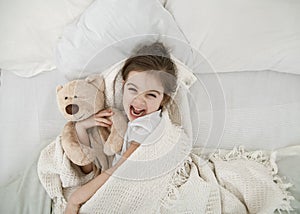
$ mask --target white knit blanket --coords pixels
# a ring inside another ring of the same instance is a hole
[[[263,155],[236,150],[226,155],[217,154],[210,156],[205,162],[196,151],[191,152],[191,142],[184,133],[183,129],[172,124],[167,113],[163,113],[163,121],[147,139],[154,142],[147,146],[140,146],[93,196],[89,201],[82,205],[79,213],[145,213],[194,213],[272,213],[276,210],[291,210],[289,203],[292,198],[286,190],[288,186],[284,185],[276,175],[276,167],[274,156],[268,158]],[[41,182],[50,196],[53,200],[53,213],[63,213],[70,192],[92,178],[93,174],[85,175],[81,173],[79,169],[72,165],[63,152],[60,143],[59,137],[42,151],[38,165],[38,172]]]

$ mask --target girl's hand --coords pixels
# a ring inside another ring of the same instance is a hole
[[[80,205],[78,204],[73,203],[70,201],[68,201],[66,209],[64,213],[65,214],[78,214],[80,207]]]
[[[79,120],[76,124],[77,126],[82,128],[85,129],[85,130],[95,126],[109,127],[113,124],[112,123],[109,119],[106,118],[111,116],[114,114],[112,110],[110,109],[104,109],[84,120],[80,121]]]
[[[113,115],[114,114],[112,110],[110,109],[106,109],[101,111],[100,111],[94,115],[93,115],[86,119],[75,123],[75,127],[78,138],[81,143],[87,146],[90,146],[90,143],[88,134],[86,130],[92,127],[98,126],[107,127],[111,126],[112,124],[112,122],[108,119],[105,117],[109,117]]]

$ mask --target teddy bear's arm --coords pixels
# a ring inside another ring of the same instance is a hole
[[[121,151],[123,143],[124,136],[127,128],[127,122],[126,118],[122,113],[121,111],[115,108],[113,108],[114,115],[111,117],[110,118],[113,123],[113,124],[111,127],[110,133],[105,142],[104,146],[104,150],[105,154],[109,155],[113,155],[118,152]],[[100,135],[102,135],[101,131],[100,130]]]
[[[79,166],[84,166],[89,164],[93,162],[95,158],[95,154],[92,148],[83,144],[81,144],[78,138],[75,127],[75,123],[73,122],[68,122],[64,127],[61,136],[61,141],[62,147],[68,158],[74,163]]]

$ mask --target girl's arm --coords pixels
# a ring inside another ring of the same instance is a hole
[[[109,178],[113,173],[121,164],[125,162],[126,159],[138,148],[140,144],[132,141],[129,147],[125,152],[122,157],[114,166],[107,170],[103,172],[95,178],[86,184],[81,187],[72,194],[69,198],[65,214],[69,214],[78,213],[80,206],[92,197],[95,193]]]

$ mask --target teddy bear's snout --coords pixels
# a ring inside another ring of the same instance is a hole
[[[68,104],[70,105],[66,106],[65,111],[66,109],[66,113],[71,115],[76,114],[79,110],[79,106],[75,104]]]

